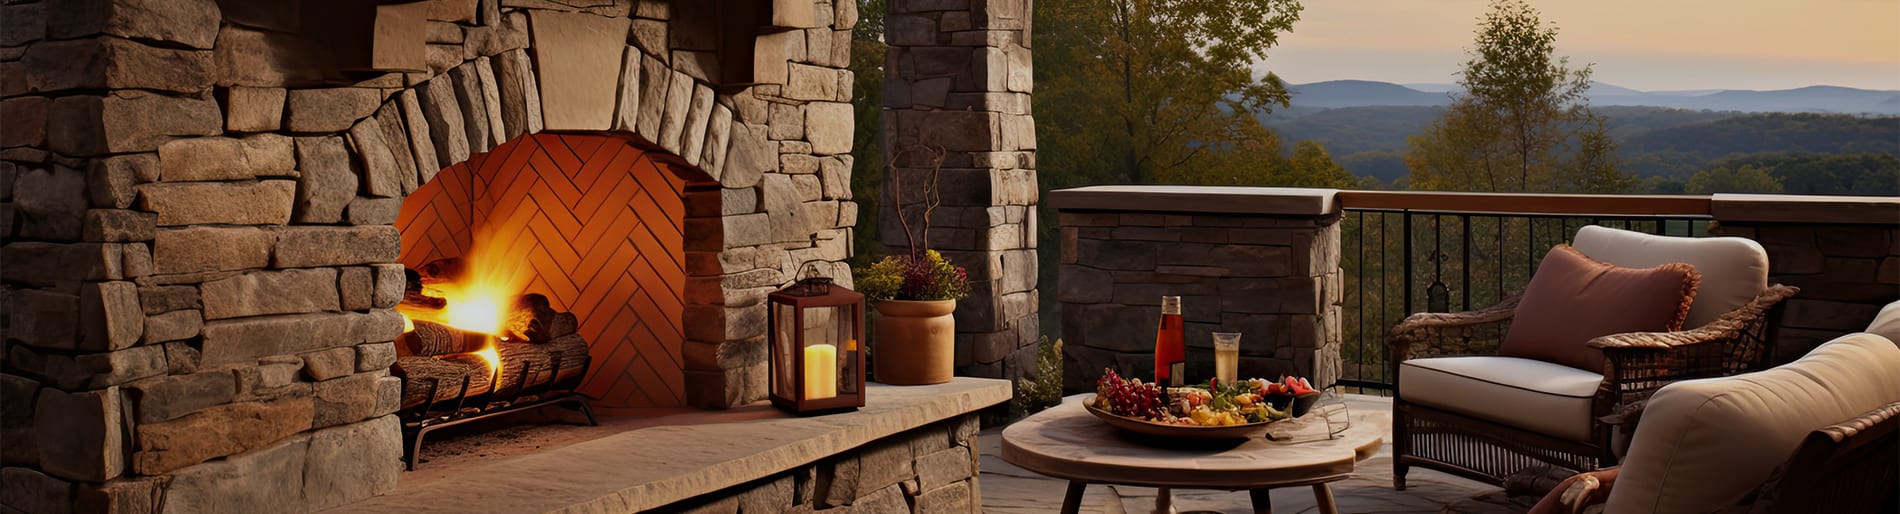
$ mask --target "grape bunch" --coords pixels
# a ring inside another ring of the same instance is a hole
[[[1130,381],[1122,378],[1111,369],[1105,369],[1103,376],[1097,381],[1097,394],[1111,413],[1121,416],[1160,420],[1165,418],[1166,403],[1162,389],[1155,384],[1141,382],[1139,378]]]

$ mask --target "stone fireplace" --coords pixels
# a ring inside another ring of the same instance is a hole
[[[594,361],[581,389],[607,407],[729,407],[765,398],[764,296],[812,268],[845,282],[856,209],[849,186],[852,140],[851,75],[845,70],[856,13],[852,2],[588,0],[285,1],[101,0],[72,6],[43,2],[0,5],[0,105],[7,121],[0,147],[0,229],[4,230],[5,351],[0,366],[0,504],[30,512],[289,512],[336,507],[392,490],[399,476],[401,380],[391,374],[408,266],[466,251],[480,220],[493,221],[536,273],[523,292],[538,292],[581,319]]]

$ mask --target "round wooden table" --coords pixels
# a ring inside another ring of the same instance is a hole
[[[1270,424],[1267,431],[1277,440],[1255,437],[1240,443],[1180,446],[1140,438],[1112,427],[1085,411],[1081,401],[1093,393],[1065,397],[1062,404],[1014,423],[1001,432],[1001,456],[1006,462],[1041,474],[1070,480],[1061,512],[1077,513],[1086,484],[1118,484],[1159,488],[1155,513],[1171,512],[1171,488],[1231,490],[1248,490],[1256,513],[1271,513],[1270,489],[1310,485],[1321,513],[1337,513],[1328,483],[1346,478],[1353,472],[1355,463],[1376,453],[1391,422],[1387,412],[1351,412],[1349,428],[1328,438],[1329,426],[1316,409],[1306,416]]]

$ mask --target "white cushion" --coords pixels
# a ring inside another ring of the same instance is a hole
[[[1702,280],[1683,326],[1685,330],[1700,327],[1748,303],[1767,288],[1768,258],[1763,248],[1755,241],[1738,237],[1677,237],[1659,236],[1588,224],[1578,231],[1572,246],[1592,258],[1623,267],[1646,268],[1673,262],[1687,263],[1702,273]]]
[[[1900,398],[1900,347],[1876,334],[1856,333],[1827,342],[1796,361],[1768,370],[1729,377],[1676,382],[1659,390],[1648,401],[1617,482],[1606,504],[1606,512],[1627,513],[1707,512],[1736,504],[1768,478],[1773,469],[1788,460],[1803,438],[1813,430],[1856,417]]]
[[[1593,398],[1603,379],[1601,374],[1532,359],[1492,356],[1464,356],[1404,360],[1399,369],[1399,395],[1406,401],[1439,408],[1552,436],[1581,441],[1589,440]]]
[[[1892,341],[1900,342],[1900,301],[1895,301],[1882,308],[1864,332],[1876,334],[1884,337]]]

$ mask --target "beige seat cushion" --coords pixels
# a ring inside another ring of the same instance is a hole
[[[1736,504],[1768,478],[1773,469],[1787,460],[1803,438],[1814,429],[1853,418],[1900,397],[1900,347],[1878,335],[1857,332],[1825,343],[1800,359],[1769,370],[1723,378],[1683,381],[1664,387],[1649,399],[1617,483],[1606,505],[1608,513],[1672,513],[1707,512]]]
[[[1749,239],[1736,237],[1666,237],[1591,225],[1579,230],[1572,244],[1574,248],[1595,259],[1624,267],[1645,268],[1679,261],[1693,266],[1702,276],[1699,288],[1682,329],[1697,328],[1751,301],[1767,288],[1768,256],[1759,244]]]
[[[1876,334],[1893,341],[1900,342],[1900,301],[1895,301],[1882,308],[1864,332]]]
[[[1602,381],[1602,375],[1564,365],[1523,358],[1492,356],[1467,356],[1404,360],[1399,369],[1399,395],[1406,401],[1439,408],[1557,437],[1587,442],[1590,434],[1592,399]]]

